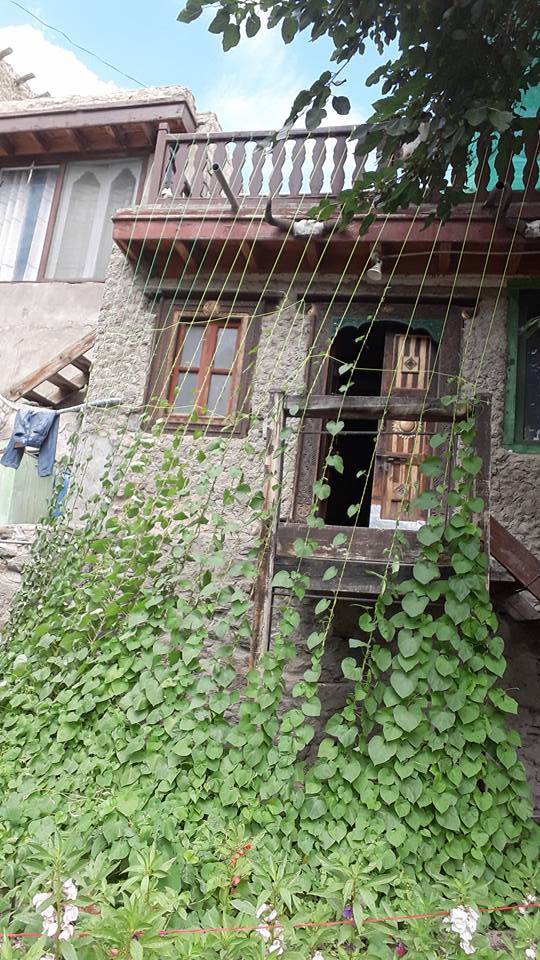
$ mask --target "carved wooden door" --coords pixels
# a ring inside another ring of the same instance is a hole
[[[370,517],[370,526],[385,525],[384,521],[417,521],[426,515],[417,509],[407,508],[407,503],[427,486],[426,479],[420,471],[420,462],[430,449],[425,424],[421,425],[413,421],[385,420],[381,425],[376,451]],[[381,391],[382,395],[418,397],[420,406],[429,391],[431,382],[430,365],[432,353],[432,342],[428,336],[419,334],[390,333],[386,334]]]

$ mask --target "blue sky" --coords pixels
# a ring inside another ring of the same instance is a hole
[[[295,93],[314,79],[328,66],[330,44],[324,37],[313,44],[301,36],[285,48],[278,31],[263,31],[255,40],[243,41],[237,49],[224,55],[218,37],[207,32],[208,17],[188,25],[177,23],[176,17],[181,5],[180,0],[95,0],[90,3],[76,0],[20,0],[34,13],[69,34],[76,42],[92,50],[149,86],[180,84],[193,90],[199,110],[215,110],[225,129],[278,127],[284,119]],[[111,86],[123,87],[135,85],[88,55],[72,47],[62,36],[44,28],[8,0],[2,0],[0,7],[0,47],[14,47],[10,61],[19,73],[33,71],[37,79],[31,83],[36,93],[48,88],[54,96],[105,91]],[[365,87],[365,79],[380,61],[374,49],[346,69],[347,83],[339,92],[348,94],[353,109],[352,120],[359,123],[369,114],[371,101],[377,96],[376,89]],[[331,114],[326,122],[349,122]]]

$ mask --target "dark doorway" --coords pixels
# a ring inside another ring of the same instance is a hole
[[[418,442],[414,436],[415,424],[385,422],[384,430],[378,438],[379,424],[375,421],[346,420],[344,428],[334,439],[332,450],[341,455],[344,467],[342,474],[331,467],[327,473],[331,493],[324,506],[325,522],[330,525],[367,527],[401,517],[411,489],[411,457],[418,457]],[[347,396],[380,396],[389,393],[422,396],[429,387],[431,340],[423,333],[410,332],[401,322],[381,321],[370,324],[366,321],[362,327],[342,326],[333,341],[327,381],[327,394],[341,395],[346,385]],[[322,446],[323,462],[330,448],[330,437]],[[415,467],[413,473],[414,483],[422,482]]]

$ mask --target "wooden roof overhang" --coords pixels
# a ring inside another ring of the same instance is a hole
[[[381,250],[384,276],[396,266],[396,275],[422,274],[427,270],[427,275],[480,275],[484,273],[501,276],[517,274],[540,275],[539,241],[527,239],[506,225],[496,225],[490,213],[480,208],[472,213],[469,206],[456,208],[449,220],[441,225],[436,221],[425,227],[426,216],[432,208],[406,211],[388,216],[379,215],[366,234],[360,237],[358,221],[353,221],[346,229],[318,239],[297,238],[266,222],[263,215],[266,197],[253,202],[242,201],[238,214],[222,203],[185,200],[172,206],[166,201],[153,206],[119,211],[113,219],[113,238],[128,258],[139,265],[145,262],[151,276],[174,280],[184,273],[285,273],[297,271],[308,274],[321,269],[327,275],[356,275],[362,270],[375,246]],[[279,203],[279,217],[304,216],[313,204],[313,199],[299,212],[298,202]],[[540,214],[537,204],[527,204],[520,213],[524,219],[534,219]]]
[[[73,156],[106,153],[153,151],[159,124],[165,122],[177,133],[192,132],[196,127],[196,121],[188,103],[176,99],[171,101],[119,102],[54,106],[49,110],[0,112],[0,165],[9,166],[27,157],[37,161],[57,156]]]

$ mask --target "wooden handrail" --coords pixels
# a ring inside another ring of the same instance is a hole
[[[301,395],[294,395],[285,397],[285,409],[287,416],[295,417],[306,416],[316,418],[325,418],[339,415],[341,419],[379,420],[383,416],[390,419],[415,421],[419,419],[434,422],[449,422],[462,420],[467,417],[469,409],[466,403],[456,405],[446,406],[436,399],[427,399],[403,396],[355,396],[329,395],[312,395],[308,398]]]

